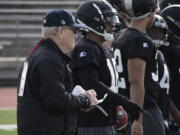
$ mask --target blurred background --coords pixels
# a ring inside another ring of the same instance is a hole
[[[72,1],[64,0],[58,0],[60,1],[54,0],[0,0],[0,86],[15,86],[16,82],[17,74],[25,58],[39,39],[41,35],[41,29],[42,19],[45,14],[49,11],[56,8],[62,8],[66,9],[71,12],[75,12],[76,9],[82,1],[76,0],[70,0]]]

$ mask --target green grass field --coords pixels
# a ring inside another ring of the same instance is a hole
[[[0,110],[0,126],[3,125],[12,124],[16,124],[16,110]],[[0,129],[0,135],[17,135],[17,130],[15,129],[11,131],[3,130],[5,129]]]

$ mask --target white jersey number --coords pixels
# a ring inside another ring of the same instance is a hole
[[[113,57],[112,61],[109,59],[107,59],[107,64],[110,71],[111,77],[111,85],[110,89],[114,91],[112,92],[118,93],[118,73],[116,67],[115,59]]]
[[[156,73],[152,73],[152,79],[157,82],[159,79],[158,70],[159,66],[158,68],[158,63],[156,63]],[[157,61],[157,55],[158,55],[156,51],[156,55],[155,58]]]
[[[122,73],[123,72],[123,68],[121,54],[120,49],[115,49],[114,52],[115,59],[118,61],[117,65],[117,69],[118,73]],[[124,89],[126,88],[125,78],[124,77],[120,77],[119,75],[118,87]]]
[[[24,90],[26,78],[27,73],[28,69],[28,62],[26,62],[28,61],[24,62],[24,64],[21,77],[20,85],[19,89],[18,96],[23,96],[24,92]]]
[[[169,74],[168,70],[167,65],[164,64],[164,72],[163,76],[160,81],[159,83],[161,88],[163,88],[167,89],[167,94],[169,94],[169,87],[170,89],[169,80]]]

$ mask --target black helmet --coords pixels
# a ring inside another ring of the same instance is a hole
[[[180,10],[180,5],[172,5],[170,6],[169,6],[162,10],[160,14],[164,19],[166,22],[168,26],[169,37],[172,38],[179,40],[180,40],[180,14],[179,16]]]
[[[162,10],[167,7],[174,4],[180,4],[180,0],[162,0],[160,3],[160,9]]]
[[[169,44],[168,40],[167,42],[168,38],[168,28],[166,23],[164,19],[159,15],[155,15],[155,17],[153,23],[152,22],[151,26],[148,27],[147,30],[148,35],[152,38],[154,44],[158,47],[162,46],[163,45],[168,46]]]
[[[129,18],[134,19],[141,19],[145,17],[151,13],[151,12],[155,12],[158,6],[157,5],[157,0],[123,0],[123,4],[125,9],[125,12]]]
[[[120,23],[117,15],[116,14],[116,10],[112,8],[112,7],[109,3],[101,1],[97,1],[93,0],[95,1],[87,1],[82,4],[81,4],[76,13],[76,18],[78,23],[83,24],[85,24],[89,31],[90,31],[96,34],[104,37],[106,41],[107,40],[108,40],[106,36],[110,34],[106,30],[106,25],[110,25],[113,27],[113,31],[115,32],[119,29],[115,26],[119,26],[119,22]]]
[[[120,11],[123,12],[124,11],[123,0],[107,0],[119,13]]]

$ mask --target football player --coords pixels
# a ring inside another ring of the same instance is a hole
[[[163,18],[161,16],[157,15],[155,15],[155,17],[154,21],[151,26],[148,27],[147,30],[148,35],[152,38],[154,44],[157,48],[158,49],[157,53],[158,65],[158,73],[160,89],[159,98],[158,103],[161,110],[165,119],[169,118],[168,117],[168,111],[169,97],[170,77],[169,72],[166,61],[163,54],[160,50],[159,48],[162,46],[168,46],[169,44],[169,42],[167,40],[168,36],[167,31],[167,25]]]
[[[141,115],[139,120],[132,123],[131,134],[134,135],[164,135],[165,132],[161,112],[157,104],[157,98],[159,86],[158,84],[157,63],[157,54],[156,48],[153,44],[151,39],[147,36],[146,31],[147,26],[153,22],[154,17],[157,7],[157,0],[123,0],[123,4],[127,15],[131,20],[129,28],[124,29],[123,33],[118,37],[113,44],[114,49],[114,53],[118,65],[119,81],[120,92],[124,95],[128,97],[134,102],[145,109],[147,113],[143,115]]]
[[[159,48],[162,46],[168,46],[169,44],[168,40],[167,42],[168,34],[167,35],[168,31],[167,25],[165,21],[161,16],[157,15],[155,15],[155,17],[154,21],[151,26],[148,27],[147,30],[148,35],[152,38],[154,44],[157,48],[158,49],[157,53],[158,67],[159,85],[160,87],[158,99],[158,104],[162,112],[164,119],[164,123],[166,131],[169,129],[168,123],[169,115],[168,107],[169,105],[169,96],[170,80],[170,76],[167,64],[163,54],[160,50]]]
[[[177,14],[180,13],[180,5],[172,5],[168,7],[161,11],[161,15],[164,19],[166,22],[168,26],[168,40],[170,44],[170,45],[166,47],[162,47],[161,49],[164,54],[167,61],[168,66],[170,71],[171,76],[170,91],[172,101],[174,102],[178,109],[180,109],[180,97],[179,99],[180,91],[180,70],[180,16]]]
[[[180,89],[180,51],[180,16],[177,14],[180,13],[180,5],[171,5],[162,10],[160,14],[164,19],[166,22],[168,26],[168,40],[170,44],[169,46],[165,47],[166,46],[161,47],[162,52],[163,52],[168,65],[171,77],[170,88],[170,94],[171,100],[174,102],[171,102],[170,110],[175,122],[179,123],[179,117],[180,115],[178,111],[179,110],[180,110],[180,99],[179,97],[180,93],[179,89]],[[175,105],[178,109],[178,110],[175,107]]]
[[[101,1],[86,1],[79,7],[76,13],[77,22],[86,25],[89,31],[84,32],[84,38],[80,39],[73,52],[72,57],[72,72],[73,70],[75,84],[79,84],[85,89],[90,88],[94,88],[97,93],[97,98],[102,98],[105,94],[109,94],[108,95],[104,102],[100,105],[106,112],[104,114],[96,108],[91,110],[85,113],[82,110],[79,114],[79,118],[78,125],[79,125],[77,135],[114,135],[114,130],[113,126],[116,120],[116,106],[121,105],[132,115],[133,119],[138,119],[139,114],[140,114],[138,106],[128,101],[128,100],[117,93],[118,91],[117,84],[118,86],[118,74],[115,65],[115,60],[111,51],[106,47],[102,45],[104,41],[113,41],[113,32],[117,31],[117,25],[119,25],[119,21],[115,11],[109,4]]]

